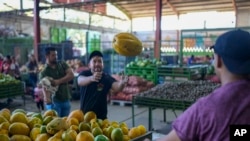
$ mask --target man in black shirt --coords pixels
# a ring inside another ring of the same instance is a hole
[[[92,111],[96,113],[98,119],[106,119],[107,117],[107,96],[109,92],[110,88],[111,89],[116,92],[121,91],[124,87],[127,82],[127,77],[123,77],[121,81],[117,81],[110,75],[103,72],[104,65],[103,62],[103,56],[101,52],[97,51],[94,51],[90,54],[89,59],[89,66],[90,70],[83,71],[79,74],[78,79],[78,85],[80,86],[81,102],[80,109],[85,113],[89,112],[87,111]]]

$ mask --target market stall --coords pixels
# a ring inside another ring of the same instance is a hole
[[[4,99],[5,98],[10,99],[16,96],[21,96],[23,99],[24,106],[25,105],[24,90],[25,85],[24,84],[22,81],[17,80],[9,75],[5,75],[0,73],[0,99]],[[7,99],[7,105],[4,106],[8,106],[9,103]]]
[[[152,119],[153,119],[152,110],[158,108],[163,109],[164,115],[164,120],[166,123],[166,115],[165,111],[168,109],[173,111],[176,117],[177,117],[175,111],[178,110],[184,111],[185,110],[191,105],[199,98],[203,96],[207,95],[220,85],[221,84],[211,82],[209,81],[184,81],[186,82],[168,83],[160,84],[149,90],[141,93],[133,97],[132,104],[133,102],[132,109],[132,124],[135,125],[135,106],[141,106],[148,107],[148,124],[149,130],[153,130],[152,124],[153,126]]]

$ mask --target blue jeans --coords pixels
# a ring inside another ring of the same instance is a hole
[[[46,109],[46,110],[50,110],[53,109],[53,104],[47,104],[45,105]]]
[[[71,107],[69,99],[68,101],[61,102],[55,101],[53,102],[52,109],[56,110],[58,114],[59,117],[64,117],[69,115]]]

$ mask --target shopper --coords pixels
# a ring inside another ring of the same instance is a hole
[[[249,124],[250,114],[250,81],[249,77],[250,71],[250,36],[249,32],[237,29],[225,33],[218,37],[214,46],[214,65],[216,73],[221,81],[221,86],[215,90],[207,96],[200,99],[190,107],[181,115],[174,121],[172,125],[173,129],[168,135],[158,140],[159,141],[192,141],[196,140],[203,141],[230,141],[230,125],[242,125]]]
[[[38,78],[37,79],[38,75],[37,77],[38,71],[38,65],[35,57],[32,53],[30,56],[29,54],[29,60],[26,65],[28,69],[29,81],[30,84],[32,88],[32,95],[34,99],[34,90],[36,86]]]
[[[120,80],[122,81],[117,81],[108,74],[104,72],[103,71],[104,67],[103,60],[103,56],[101,52],[97,51],[94,51],[90,54],[89,59],[89,66],[90,70],[86,70],[81,72],[78,77],[78,85],[80,86],[81,102],[80,109],[85,113],[89,111],[92,111],[96,113],[98,119],[106,119],[107,117],[107,96],[110,90],[111,89],[116,92],[117,92],[123,89],[123,88],[127,82],[128,77],[124,77]]]
[[[36,88],[34,90],[35,101],[38,109],[40,111],[38,112],[43,112],[44,110],[44,102],[43,98],[44,100],[43,91],[41,84],[38,83]]]
[[[189,57],[188,60],[187,65],[191,65],[195,63],[196,61],[194,55],[191,55],[190,59]]]
[[[52,85],[54,86],[58,86],[58,89],[56,93],[52,95],[52,100],[53,104],[52,108],[55,109],[60,117],[68,116],[71,107],[70,102],[71,95],[70,92],[71,91],[68,82],[71,81],[74,77],[74,75],[72,70],[65,62],[61,61],[57,61],[57,52],[55,48],[53,47],[49,47],[45,49],[46,55],[46,63],[44,68],[41,72],[39,78],[39,80],[47,76],[53,78],[53,80],[51,80]],[[49,92],[45,90],[45,88],[42,90],[44,91],[44,95],[48,95]]]
[[[11,58],[10,54],[9,56],[8,54],[4,59],[2,66],[2,73],[6,74],[10,74]]]
[[[79,73],[86,70],[88,70],[90,69],[86,66],[84,61],[78,60],[77,65],[75,68],[76,68],[75,71],[75,73]]]
[[[1,73],[3,68],[4,58],[2,54],[0,52],[0,73]]]

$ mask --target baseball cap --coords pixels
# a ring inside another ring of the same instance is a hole
[[[218,37],[213,47],[215,53],[222,57],[222,59],[225,65],[230,72],[241,75],[250,74],[250,33],[241,29],[236,29],[224,33]]]
[[[99,51],[93,51],[90,55],[89,57],[89,61],[94,57],[96,56],[103,57],[103,54]]]

